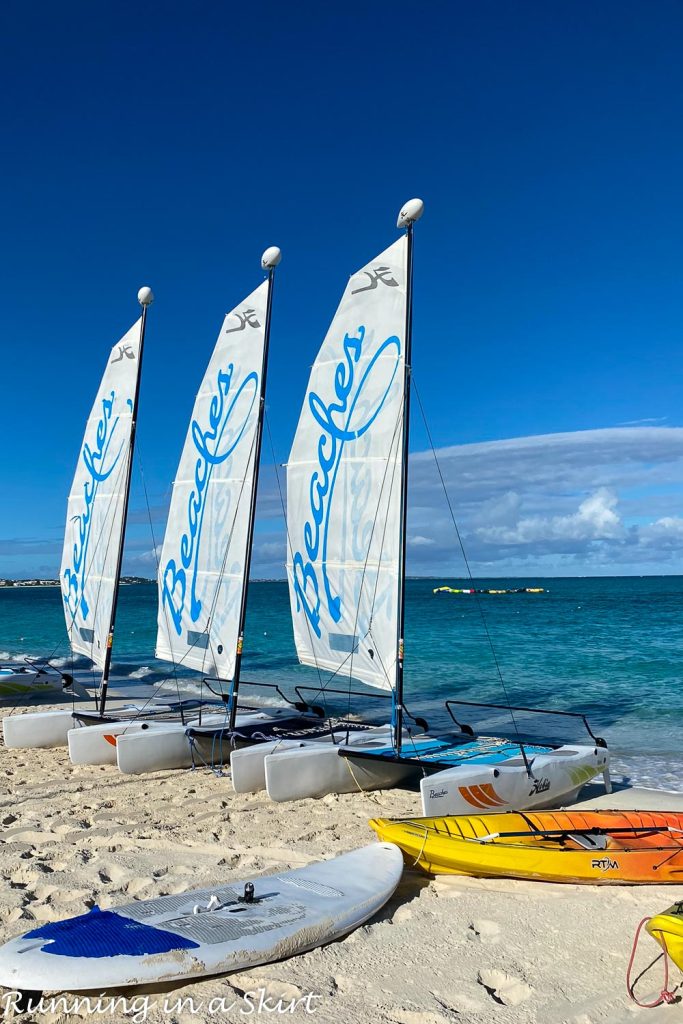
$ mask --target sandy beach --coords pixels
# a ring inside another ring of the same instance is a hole
[[[677,887],[586,887],[449,877],[431,879],[407,868],[397,893],[378,918],[341,941],[285,962],[242,973],[164,989],[134,992],[108,1018],[172,1022],[291,1018],[396,1024],[509,1021],[521,1024],[617,1024],[634,1019],[670,1020],[675,1009],[637,1010],[627,997],[624,978],[633,935],[640,918],[666,908],[678,893]],[[102,908],[303,865],[372,842],[367,818],[418,813],[418,794],[401,790],[334,797],[288,805],[273,805],[264,795],[237,796],[228,778],[206,770],[165,772],[141,777],[121,776],[114,767],[73,767],[66,750],[20,751],[0,748],[2,767],[0,866],[3,880],[0,902],[3,941],[43,923],[86,912],[95,902]],[[50,1007],[30,1019],[53,1022],[107,1018],[106,1000],[93,1015],[85,1004],[74,1009],[73,997],[66,1005]],[[662,961],[657,962],[638,992],[644,1000],[661,988]],[[638,962],[643,968],[657,956],[657,946],[645,935]],[[671,988],[679,982],[675,967]],[[3,1008],[12,1016],[8,997]]]

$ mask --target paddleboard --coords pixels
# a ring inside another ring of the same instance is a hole
[[[403,860],[400,850],[392,843],[376,843],[338,857],[284,873],[236,881],[229,884],[127,904],[112,911],[94,908],[85,915],[43,925],[0,947],[0,986],[21,991],[82,991],[152,984],[236,971],[297,955],[342,937],[372,917],[393,894],[401,877]]]

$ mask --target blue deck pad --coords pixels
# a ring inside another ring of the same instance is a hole
[[[439,761],[455,766],[461,764],[495,764],[520,755],[520,744],[511,741],[493,739],[477,740],[461,743],[446,738],[437,740],[409,741],[404,743],[401,748],[401,757],[417,761]],[[554,748],[547,745],[524,744],[524,750],[529,758],[546,753]],[[374,754],[387,755],[396,754],[395,748],[389,747],[373,750]]]
[[[49,923],[25,934],[24,939],[41,938],[46,940],[41,952],[68,957],[101,958],[123,955],[134,956],[168,952],[179,949],[198,948],[198,944],[191,940],[151,926],[139,923],[110,911],[102,911],[95,906],[89,913],[62,921]]]

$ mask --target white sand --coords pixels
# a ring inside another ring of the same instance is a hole
[[[249,972],[149,993],[149,1006],[137,1020],[167,1022],[307,1019],[327,1021],[427,1024],[503,1021],[512,1024],[619,1024],[634,1020],[654,1022],[678,1020],[680,1009],[637,1010],[627,999],[624,976],[632,939],[639,919],[668,907],[680,893],[678,887],[581,887],[449,877],[435,879],[407,870],[396,896],[375,921],[338,943],[291,960]],[[206,771],[167,772],[145,777],[124,777],[113,768],[72,767],[65,750],[15,751],[0,748],[4,782],[0,805],[0,868],[4,882],[0,896],[2,941],[42,923],[85,912],[95,902],[105,909],[134,898],[147,898],[297,866],[372,842],[368,817],[418,814],[420,800],[415,792],[389,791],[278,806],[264,796],[238,797],[228,779]],[[312,994],[322,997],[289,1013],[250,1013],[240,993],[263,989],[270,1000]],[[36,1015],[37,1021],[107,1020],[84,1012]],[[645,998],[661,988],[661,960],[638,992]],[[644,966],[656,957],[659,947],[645,934],[638,963]],[[164,1010],[164,999],[173,1005],[179,997],[193,997],[196,1012]],[[228,1013],[209,1001],[217,998],[236,1005]],[[675,967],[672,985],[681,979]]]

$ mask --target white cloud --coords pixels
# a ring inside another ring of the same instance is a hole
[[[560,575],[627,573],[683,573],[683,427],[627,426],[595,430],[535,436],[444,447],[436,453],[466,552],[474,572],[483,575]],[[460,576],[466,572],[448,505],[431,450],[411,454],[408,527],[409,573]],[[281,500],[273,467],[266,467],[260,478],[253,574],[262,577],[283,577],[286,546]],[[62,540],[0,539],[6,575],[25,570],[30,556],[54,557],[51,575],[56,575]],[[149,575],[156,556],[144,523],[126,541],[126,571]],[[282,473],[279,481],[284,493],[286,484]]]
[[[618,502],[617,496],[606,488],[600,488],[593,494],[581,501],[576,512],[564,515],[546,516],[538,515],[521,518],[512,526],[493,526],[476,528],[478,538],[490,543],[507,544],[534,544],[542,541],[587,540],[615,539],[624,535],[624,527],[615,509]]]
[[[683,518],[666,516],[642,527],[639,533],[639,542],[644,547],[659,547],[667,550],[676,549],[683,549]]]
[[[135,562],[145,566],[153,566],[156,568],[161,557],[162,545],[158,544],[156,547],[146,551],[143,551],[136,555],[134,557]]]
[[[440,449],[436,454],[469,560],[479,574],[559,574],[683,572],[683,428],[659,427],[628,427],[508,439]],[[411,549],[409,572],[462,575],[465,569],[432,451],[411,455],[409,528],[435,542],[420,551]]]

